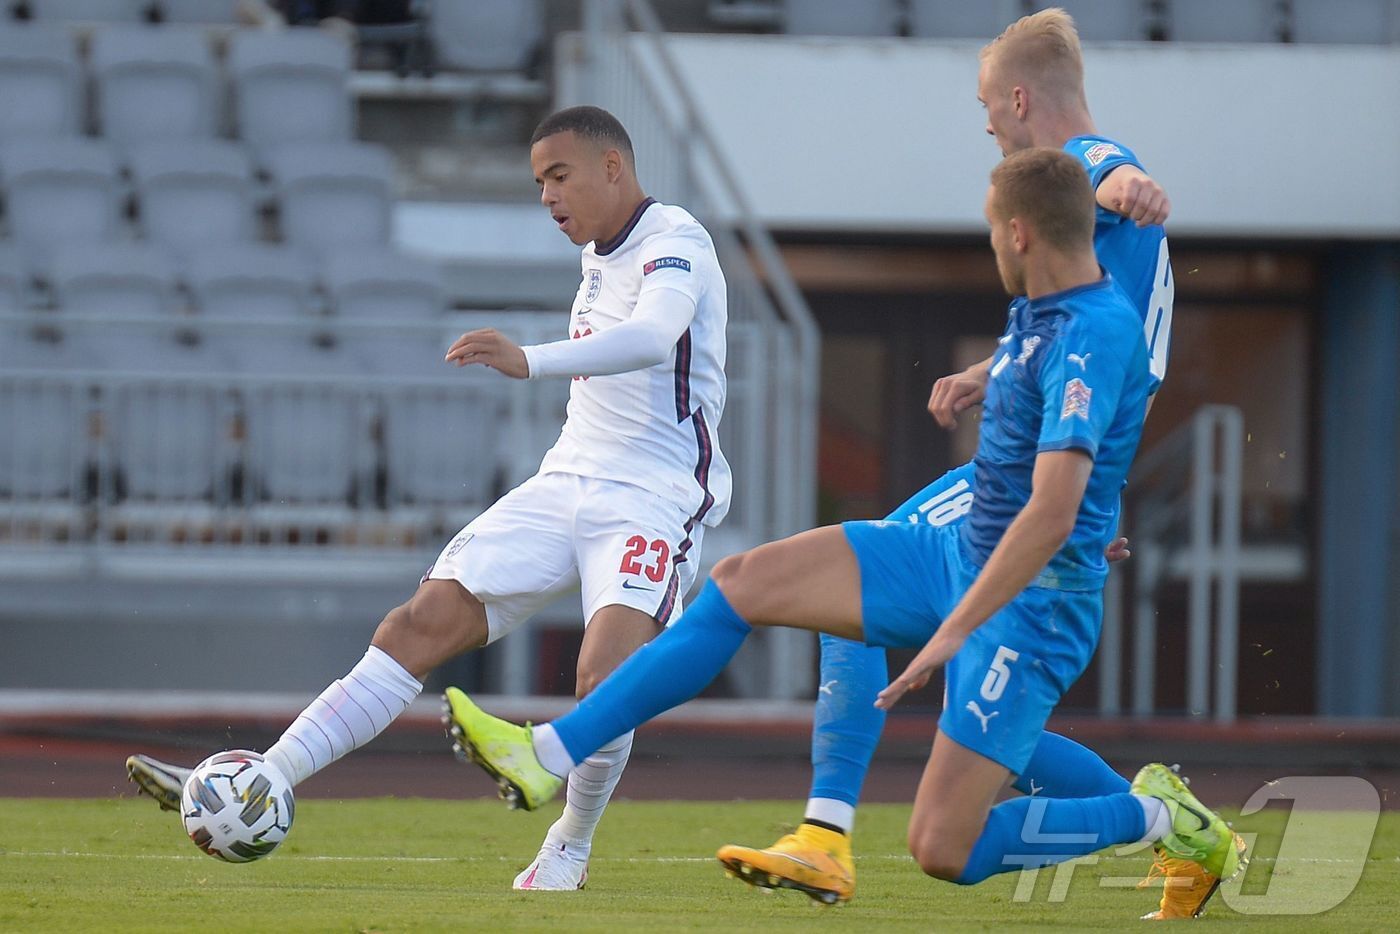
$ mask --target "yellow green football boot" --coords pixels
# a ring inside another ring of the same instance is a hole
[[[533,810],[551,800],[563,785],[564,779],[545,769],[535,755],[530,724],[520,726],[485,713],[457,688],[449,687],[444,694],[443,724],[453,742],[454,753],[463,761],[475,763],[497,783],[500,797],[513,809]]]
[[[1173,830],[1157,843],[1166,856],[1195,863],[1218,882],[1232,879],[1247,863],[1247,856],[1237,844],[1238,838],[1222,818],[1204,806],[1173,771],[1163,764],[1155,763],[1143,767],[1132,782],[1131,793],[1158,798],[1167,808]]]

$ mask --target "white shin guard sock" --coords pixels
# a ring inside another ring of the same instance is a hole
[[[564,842],[577,847],[589,847],[599,821],[616,787],[630,755],[634,733],[630,731],[606,745],[569,771],[566,803],[563,814],[550,831],[558,834]]]
[[[422,685],[392,657],[373,645],[346,676],[334,682],[304,710],[264,756],[295,786],[352,750],[364,745],[385,729],[422,692]]]
[[[843,832],[849,835],[853,827],[855,814],[855,806],[840,800],[827,798],[810,798],[804,815],[804,819],[815,820],[840,828]]]
[[[1141,842],[1156,842],[1172,832],[1172,824],[1169,810],[1161,800],[1150,796],[1136,794],[1134,795],[1143,810],[1145,821],[1145,832]]]

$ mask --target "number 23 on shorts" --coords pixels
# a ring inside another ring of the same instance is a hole
[[[642,535],[633,535],[626,542],[626,549],[620,564],[619,573],[633,575],[644,574],[647,579],[657,584],[664,580],[670,552],[669,543],[660,539],[649,541]]]

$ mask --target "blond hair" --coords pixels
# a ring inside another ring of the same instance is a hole
[[[990,210],[1000,219],[1017,218],[1027,225],[1055,250],[1066,253],[1093,249],[1095,214],[1094,196],[1087,174],[1077,160],[1060,149],[1040,147],[1023,150],[1007,156],[991,173],[991,183],[995,188]]]
[[[1001,34],[980,51],[980,60],[992,63],[993,68],[1013,84],[1033,83],[1065,99],[1084,103],[1083,78],[1084,74],[1082,50],[1073,18],[1063,8],[1051,7],[1012,22]]]

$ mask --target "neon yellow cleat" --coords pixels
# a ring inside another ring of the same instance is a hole
[[[855,876],[849,836],[804,822],[791,834],[785,835],[769,848],[757,849],[733,845],[722,846],[715,855],[732,875],[753,886],[766,889],[788,888],[803,892],[813,899],[827,905],[849,901],[854,894]]]
[[[1167,857],[1194,862],[1209,875],[1216,877],[1216,884],[1234,877],[1247,863],[1247,858],[1237,843],[1239,839],[1222,819],[1203,805],[1190,791],[1182,780],[1165,765],[1155,763],[1146,766],[1136,775],[1131,787],[1132,793],[1158,798],[1168,809],[1173,830],[1157,843]]]
[[[1147,877],[1138,884],[1139,889],[1149,888],[1156,879],[1162,879],[1163,893],[1158,909],[1143,916],[1142,920],[1169,920],[1197,918],[1203,913],[1206,902],[1214,895],[1221,882],[1220,877],[1209,873],[1198,863],[1173,857],[1159,846],[1154,849],[1154,864]],[[1234,833],[1234,845],[1243,862],[1247,846],[1243,838]]]
[[[181,808],[181,795],[184,784],[193,770],[161,761],[145,755],[140,754],[127,757],[126,764],[129,780],[137,784],[139,791],[155,799],[162,810],[179,812]]]
[[[476,763],[498,784],[500,797],[513,809],[533,810],[552,799],[558,792],[564,780],[545,769],[539,762],[534,752],[530,725],[520,726],[485,713],[457,688],[449,687],[444,694],[443,723],[453,741],[453,750],[461,760]]]

